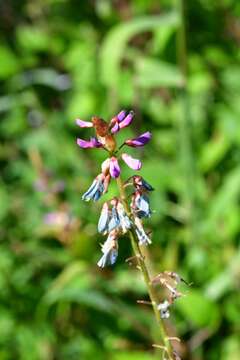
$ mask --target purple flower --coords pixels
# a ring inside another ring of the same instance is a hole
[[[127,140],[126,139],[125,144],[131,147],[139,147],[143,146],[149,142],[152,136],[150,132],[145,132],[145,133],[140,135],[139,137],[132,139]]]
[[[127,116],[126,117],[126,113],[123,109],[115,118],[114,117],[112,122],[113,128],[112,126],[111,131],[114,135],[116,133],[123,128],[124,128],[130,125],[132,121],[134,116],[134,112],[132,111],[131,110]]]
[[[120,111],[120,112],[117,116],[117,118],[118,122],[122,122],[126,116],[126,112],[127,111],[124,110]]]
[[[77,144],[82,148],[98,148],[104,146],[94,137],[93,137],[88,141],[84,140],[79,138],[77,138]]]
[[[90,201],[92,199],[93,201],[97,201],[107,190],[108,182],[106,185],[106,179],[107,177],[103,174],[99,174],[95,179],[87,191],[83,194],[82,199],[86,201]]]
[[[109,170],[112,177],[115,178],[119,177],[121,169],[120,171],[120,169],[117,158],[113,156],[114,157],[111,157],[110,161],[110,165]]]
[[[133,111],[129,111],[131,112],[119,123],[120,130],[121,129],[130,125],[132,121],[134,116],[134,112]]]
[[[85,121],[78,119],[76,119],[76,124],[82,128],[88,128],[93,127],[93,123],[91,122]]]
[[[127,165],[131,168],[135,170],[139,170],[140,169],[142,165],[140,160],[136,159],[125,153],[121,154],[122,158]]]

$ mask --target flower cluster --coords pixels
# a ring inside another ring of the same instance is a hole
[[[97,201],[101,196],[107,192],[111,179],[116,179],[120,176],[121,170],[119,163],[122,159],[128,166],[134,170],[140,170],[142,165],[140,160],[133,157],[125,152],[121,153],[121,149],[125,146],[134,147],[141,147],[148,143],[151,138],[151,132],[146,132],[135,138],[128,139],[118,147],[116,138],[116,134],[121,130],[130,125],[133,119],[134,115],[133,111],[127,112],[123,110],[108,123],[99,117],[94,116],[90,122],[77,119],[75,123],[82,128],[95,128],[95,136],[90,138],[90,140],[86,140],[78,138],[77,143],[80,147],[86,149],[97,148],[107,150],[108,156],[101,165],[101,173],[96,177],[87,191],[83,194],[82,199],[86,201]],[[98,232],[108,237],[102,246],[102,256],[98,263],[99,268],[114,264],[117,258],[118,252],[118,241],[119,237],[129,231],[134,231],[138,239],[140,245],[147,245],[152,242],[143,227],[142,220],[151,216],[152,212],[150,206],[148,194],[155,189],[139,175],[133,175],[124,183],[124,187],[132,186],[134,190],[131,195],[131,201],[129,209],[119,198],[115,198],[103,204],[98,224]]]

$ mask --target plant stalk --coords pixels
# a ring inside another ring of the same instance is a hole
[[[167,355],[169,360],[174,360],[172,346],[164,323],[161,318],[160,313],[157,307],[159,303],[158,296],[154,287],[152,284],[147,266],[143,255],[139,245],[138,244],[138,239],[134,229],[131,229],[129,232],[132,248],[135,255],[145,283],[148,291],[152,306],[158,326],[161,344],[160,343],[160,347],[164,350]],[[124,188],[123,183],[120,177],[117,178],[117,183],[123,205],[128,216],[131,218],[132,214],[128,203],[126,193]]]

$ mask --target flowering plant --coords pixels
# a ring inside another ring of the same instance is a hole
[[[97,148],[107,150],[108,156],[101,165],[101,173],[97,175],[93,182],[85,193],[83,194],[82,199],[86,201],[97,201],[107,192],[111,179],[116,180],[119,190],[120,196],[114,198],[108,201],[103,204],[98,224],[98,231],[107,237],[101,249],[102,255],[97,265],[101,268],[115,263],[118,255],[118,240],[124,234],[128,233],[131,240],[131,244],[140,269],[147,287],[150,299],[150,304],[153,308],[159,329],[161,344],[155,344],[154,346],[163,349],[164,358],[171,359],[180,359],[179,355],[173,349],[171,343],[171,337],[167,336],[167,332],[163,320],[170,316],[169,308],[175,300],[182,295],[176,288],[176,285],[183,280],[178,274],[168,271],[159,274],[151,280],[146,262],[141,247],[151,244],[151,240],[144,229],[143,223],[143,219],[151,216],[152,212],[150,208],[149,195],[154,189],[148,182],[139,175],[133,175],[124,182],[121,180],[121,169],[119,164],[122,159],[131,169],[138,171],[142,165],[139,159],[134,158],[122,150],[123,146],[136,147],[141,147],[146,145],[150,141],[152,134],[148,131],[135,138],[125,140],[121,146],[117,147],[116,134],[122,129],[130,125],[133,119],[134,115],[133,111],[127,112],[123,110],[109,121],[109,123],[96,116],[92,117],[92,122],[77,119],[76,124],[82,128],[94,128],[96,135],[89,140],[77,139],[77,144],[83,149]],[[168,298],[160,303],[155,287],[156,283],[164,286],[168,291]],[[130,185],[133,189],[130,204],[125,189]],[[139,303],[147,303],[144,300]]]

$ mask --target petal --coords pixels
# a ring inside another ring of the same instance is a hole
[[[91,200],[96,201],[103,195],[104,191],[104,176],[103,174],[99,174],[94,180],[90,187],[89,188],[82,196],[82,200],[89,201]]]
[[[126,111],[124,110],[122,110],[117,116],[118,121],[121,122],[123,121],[126,116]]]
[[[102,147],[102,145],[96,138],[92,138],[88,141],[78,138],[77,139],[77,144],[82,148],[91,148]]]
[[[112,230],[117,228],[120,224],[120,220],[117,212],[115,207],[113,207],[112,210],[111,218],[108,225],[108,231],[111,232]]]
[[[101,165],[101,169],[103,174],[107,174],[109,171],[110,164],[110,160],[108,157]]]
[[[134,116],[134,112],[132,110],[124,119],[122,122],[121,121],[119,125],[120,129],[121,129],[130,125],[132,121]]]
[[[109,173],[107,176],[106,174],[103,184],[104,191],[103,189],[103,194],[107,192],[108,191],[108,187],[111,179],[111,175]]]
[[[113,133],[113,134],[118,132],[120,128],[119,129],[119,125],[117,121],[113,127],[112,126],[111,133]]]
[[[88,128],[93,127],[93,126],[92,122],[90,122],[84,121],[80,119],[76,119],[76,124],[82,128]]]
[[[151,138],[152,134],[149,132],[145,132],[147,133],[142,134],[138,137],[133,139],[126,140],[125,143],[127,145],[133,147],[139,147],[143,146],[149,142]]]
[[[108,204],[106,203],[104,203],[102,209],[99,220],[98,225],[98,230],[100,233],[104,233],[107,229],[107,225],[109,220],[109,215]]]
[[[105,266],[112,265],[116,262],[118,254],[118,253],[117,249],[112,249],[108,252],[103,254],[103,255],[100,260],[99,260],[97,264],[100,268],[104,268]]]
[[[122,156],[122,158],[127,165],[131,168],[135,170],[139,170],[140,169],[142,165],[140,160],[136,159],[125,153],[123,153]]]
[[[98,182],[97,179],[94,179],[93,183],[91,184],[89,188],[82,196],[82,200],[89,201],[93,198],[94,195],[97,190],[98,186]]]
[[[110,173],[113,178],[117,178],[120,174],[120,169],[117,159],[114,157],[113,156],[110,160]]]

